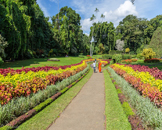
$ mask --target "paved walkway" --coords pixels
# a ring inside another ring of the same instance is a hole
[[[48,130],[104,130],[105,128],[105,124],[104,126],[105,121],[105,117],[104,112],[105,108],[104,91],[104,78],[103,73],[93,73],[92,77],[89,80],[83,87],[81,91],[79,93],[72,101],[67,107],[61,114],[59,118],[50,126]]]

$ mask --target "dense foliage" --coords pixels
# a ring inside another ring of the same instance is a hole
[[[39,57],[44,57],[49,55],[47,54],[63,55],[67,54],[74,55],[78,53],[88,53],[89,48],[88,43],[89,45],[89,40],[88,36],[84,35],[80,25],[80,21],[81,17],[75,11],[68,7],[64,7],[60,9],[59,17],[59,21],[58,23],[57,15],[52,17],[52,23],[49,22],[49,17],[45,17],[42,11],[39,6],[36,2],[36,0],[24,1],[26,0],[0,0],[0,34],[5,38],[8,43],[8,47],[5,49],[6,55],[5,59],[9,60]]]
[[[151,49],[153,48],[149,48],[147,49],[143,49],[142,56],[146,59],[151,59],[155,57],[156,55],[156,53]]]
[[[150,49],[151,47],[156,54],[157,59],[158,58],[162,57],[162,50],[161,52],[162,44],[162,27],[158,27],[154,33],[153,32],[153,36],[149,45]]]
[[[115,45],[116,41],[115,38],[116,38],[115,34],[116,36],[114,24],[111,21],[110,23],[104,22],[103,23],[99,22],[100,23],[94,23],[92,27],[90,28],[91,32],[90,33],[90,37],[92,37],[92,32],[96,43],[95,42],[94,49],[94,54],[98,54],[99,52],[102,53],[107,53],[112,50],[114,50]]]

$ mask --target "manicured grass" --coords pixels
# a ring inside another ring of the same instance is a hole
[[[104,73],[105,85],[105,98],[106,102],[105,107],[106,123],[106,130],[131,130],[131,126],[124,112],[121,104],[118,98],[117,92],[114,85],[113,84],[108,73],[107,73],[105,69]]]
[[[92,67],[89,73],[80,81],[66,92],[52,103],[40,112],[30,119],[18,127],[17,130],[45,130],[59,115],[66,107],[75,96],[76,96],[83,86],[89,79],[93,73]]]
[[[92,58],[97,59],[102,58],[102,55],[93,55]]]
[[[56,66],[60,66],[74,64],[81,62],[81,60],[86,59],[87,59],[86,55],[84,58],[74,57],[53,57],[58,59],[61,61],[47,61],[48,58],[43,58],[33,59],[21,60],[13,62],[6,62],[1,65],[0,68],[10,68],[8,67],[15,69],[21,69],[23,67],[28,68],[33,67],[44,66],[48,65],[47,66],[53,65]]]

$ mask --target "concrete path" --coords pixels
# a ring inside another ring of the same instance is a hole
[[[81,91],[79,93],[72,101],[67,107],[61,114],[59,118],[50,126],[48,130],[104,130],[105,128],[105,117],[104,112],[105,108],[104,89],[104,78],[103,73],[93,73],[92,77],[89,80],[83,87]]]

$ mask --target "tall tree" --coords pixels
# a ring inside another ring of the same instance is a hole
[[[102,21],[103,23],[103,19],[105,18],[105,15],[101,14]]]

